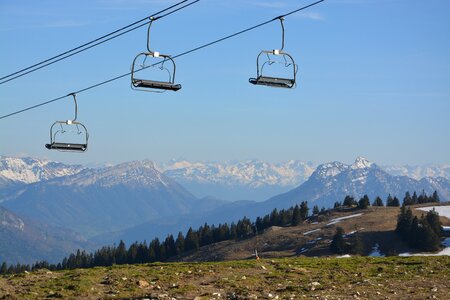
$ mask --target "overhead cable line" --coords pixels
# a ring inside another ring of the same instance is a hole
[[[100,37],[52,57],[30,66],[0,78],[0,85],[8,82],[43,68],[65,59],[116,38],[127,33],[149,24],[151,18],[153,21],[160,19],[200,1],[201,0],[196,0],[173,10],[172,9],[190,0],[184,0],[155,13],[150,16],[137,21],[123,27]],[[165,14],[159,15],[165,12]]]
[[[278,16],[272,19],[240,31],[208,43],[202,45],[187,51],[183,52],[172,57],[173,59],[178,58],[199,50],[231,38],[242,34],[275,21],[283,17],[291,15],[300,11],[316,5],[326,0],[320,0],[315,2],[297,9],[289,12],[283,15]],[[37,104],[2,116],[1,115],[0,120],[26,111],[58,101],[67,97],[69,95],[65,95],[60,97]],[[103,85],[117,80],[125,77],[131,75],[131,72],[121,75],[115,77],[79,90],[72,93],[78,94],[83,92]],[[135,71],[138,72],[147,68],[155,66],[162,62],[158,62]]]

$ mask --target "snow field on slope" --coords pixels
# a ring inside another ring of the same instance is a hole
[[[448,206],[434,206],[417,208],[417,210],[427,211],[426,212],[433,210],[434,208],[435,210],[439,215],[450,219],[450,205]]]

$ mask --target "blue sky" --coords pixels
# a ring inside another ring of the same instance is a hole
[[[27,155],[73,163],[93,164],[106,162],[115,163],[145,158],[160,161],[183,157],[192,160],[230,160],[259,159],[274,162],[296,159],[318,163],[337,160],[350,163],[359,154],[381,164],[450,163],[450,2],[445,0],[414,1],[390,0],[329,0],[286,19],[286,50],[294,57],[299,67],[297,89],[288,90],[254,86],[247,81],[256,74],[255,59],[260,50],[280,47],[280,28],[278,23],[273,23],[224,42],[177,59],[177,80],[183,87],[179,92],[159,94],[132,91],[129,77],[79,94],[79,120],[87,126],[90,132],[89,150],[82,154],[53,152],[43,148],[49,139],[49,127],[56,120],[70,118],[73,107],[69,98],[0,121],[0,154],[15,156]],[[175,1],[150,0],[76,1],[18,1],[0,0],[0,75],[5,75],[76,46],[157,11]],[[44,69],[0,86],[1,115],[57,97],[127,72],[135,55],[146,48],[146,27],[140,29]],[[285,13],[314,1],[202,0],[189,8],[155,22],[152,28],[152,46],[161,52],[174,55]]]

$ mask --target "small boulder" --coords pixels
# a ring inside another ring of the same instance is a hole
[[[140,288],[146,288],[150,286],[150,285],[147,281],[143,280],[139,280],[137,283]]]

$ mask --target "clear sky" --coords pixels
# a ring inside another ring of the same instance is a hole
[[[73,106],[69,98],[0,121],[0,154],[14,156],[27,155],[70,163],[92,164],[109,162],[114,163],[146,158],[161,161],[182,157],[191,160],[230,160],[259,159],[274,162],[296,159],[318,163],[337,160],[350,163],[359,154],[381,164],[450,163],[450,0],[329,0],[286,19],[286,50],[294,57],[299,67],[298,88],[291,90],[252,86],[247,80],[256,74],[256,57],[260,50],[278,48],[280,41],[280,28],[277,22],[178,59],[176,81],[183,85],[181,91],[158,94],[132,91],[128,77],[78,95],[79,105],[79,120],[88,127],[90,134],[89,150],[83,154],[52,152],[43,147],[49,140],[49,127],[55,120],[71,118]],[[155,12],[175,1],[151,0],[130,0],[30,1],[0,0],[0,75],[5,75],[81,44]],[[135,55],[146,48],[146,31],[145,27],[39,71],[0,86],[0,111],[1,115],[57,97],[127,72]],[[190,7],[158,21],[152,26],[152,43],[157,51],[174,55],[285,13],[314,1],[202,0]]]

